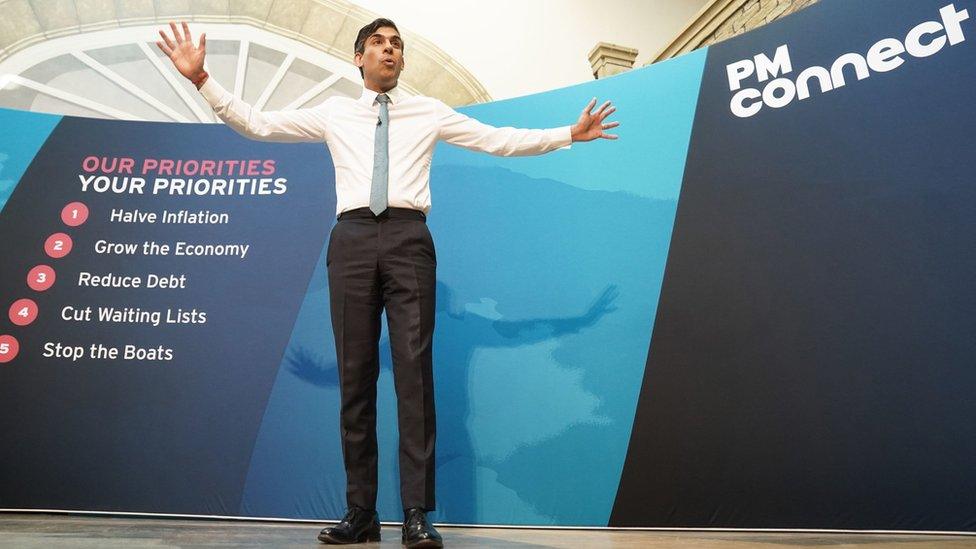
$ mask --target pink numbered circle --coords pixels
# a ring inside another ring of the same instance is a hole
[[[51,258],[61,258],[65,256],[71,251],[72,245],[72,239],[66,233],[55,233],[48,237],[44,246],[45,251]]]
[[[87,219],[89,215],[89,211],[86,205],[81,202],[73,202],[68,204],[62,209],[61,216],[62,221],[67,225],[71,227],[81,226]]]
[[[19,343],[15,337],[8,335],[0,335],[0,363],[5,363],[14,359],[17,355],[19,351]]]
[[[46,265],[37,265],[28,272],[27,283],[30,288],[37,291],[44,291],[50,288],[55,281],[55,273],[54,269]]]
[[[12,323],[19,326],[25,326],[33,322],[37,318],[38,310],[36,303],[30,299],[24,298],[16,301],[12,304],[9,310],[9,317]]]

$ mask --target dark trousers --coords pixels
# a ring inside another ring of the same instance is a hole
[[[367,207],[343,213],[331,232],[327,255],[332,321],[337,353],[341,398],[340,418],[343,454],[347,478],[347,504],[375,510],[377,491],[376,384],[379,372],[379,341],[381,330],[381,313],[386,307],[398,412],[400,487],[403,508],[421,507],[434,510],[435,434],[434,391],[432,373],[432,340],[435,314],[436,260],[433,242],[422,212],[392,207],[376,218]]]

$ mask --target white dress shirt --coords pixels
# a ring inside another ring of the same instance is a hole
[[[368,206],[372,179],[374,143],[379,107],[375,99],[378,93],[364,87],[360,99],[332,96],[316,107],[286,111],[260,112],[220,86],[213,77],[208,77],[199,90],[220,119],[240,134],[252,139],[282,142],[324,142],[330,150],[336,173],[337,215],[343,211]],[[388,204],[392,207],[412,208],[427,213],[430,209],[429,173],[435,144],[439,139],[466,148],[503,156],[535,155],[570,146],[572,140],[570,126],[550,129],[521,129],[489,126],[457,112],[439,100],[423,96],[407,96],[394,87],[389,92],[389,173]]]

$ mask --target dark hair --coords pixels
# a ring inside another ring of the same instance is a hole
[[[379,28],[386,27],[394,28],[399,35],[399,30],[393,21],[385,18],[378,18],[360,29],[354,44],[354,53],[361,54],[365,52],[365,46],[366,40],[376,32]],[[362,67],[358,67],[362,78],[364,76],[364,72]],[[401,36],[401,45],[403,43]]]

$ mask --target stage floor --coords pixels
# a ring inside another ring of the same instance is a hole
[[[192,548],[215,547],[306,548],[323,547],[315,538],[322,525],[299,523],[111,517],[22,513],[0,513],[0,547],[33,548],[160,548],[169,547]],[[438,527],[448,548],[620,548],[735,549],[757,547],[772,549],[780,547],[822,547],[868,549],[976,548],[976,536],[845,534],[736,533],[718,532],[669,532]],[[401,547],[398,526],[383,526],[381,543],[356,545],[363,548]]]

